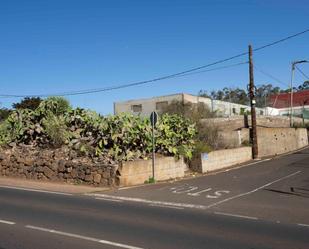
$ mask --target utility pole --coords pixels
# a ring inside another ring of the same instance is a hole
[[[290,90],[290,127],[293,127],[293,82],[295,67],[295,62],[292,62],[291,75]]]
[[[251,124],[252,122],[251,129],[252,149],[252,155],[253,159],[256,159],[258,156],[258,152],[257,133],[256,114],[255,105],[256,105],[255,94],[254,78],[253,71],[252,49],[251,45],[250,44],[249,47],[249,91],[251,110]]]
[[[294,122],[293,117],[293,83],[294,73],[296,65],[296,64],[307,63],[309,62],[306,60],[301,60],[299,61],[295,61],[291,63],[291,74],[290,91],[290,127],[293,127]]]

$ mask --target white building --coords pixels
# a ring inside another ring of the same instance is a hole
[[[150,98],[130,100],[122,102],[114,102],[114,114],[118,114],[124,112],[136,114],[136,115],[149,116],[152,111],[161,112],[163,108],[169,104],[174,101],[179,101],[183,103],[197,103],[201,102],[206,104],[211,111],[216,111],[218,115],[226,117],[228,116],[239,115],[250,111],[250,106],[233,103],[202,97],[192,95],[183,93],[175,94]],[[266,108],[256,108],[257,115],[278,115],[277,109],[268,107]]]

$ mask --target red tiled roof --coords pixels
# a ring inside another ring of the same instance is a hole
[[[270,105],[275,108],[286,108],[290,107],[290,97],[291,97],[290,93],[281,93],[279,94],[270,96]],[[302,91],[294,92],[293,95],[293,106],[296,106],[309,105],[309,90],[304,90]]]

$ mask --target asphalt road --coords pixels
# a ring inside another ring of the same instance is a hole
[[[0,249],[73,248],[127,248],[131,249],[146,248],[212,248],[228,249],[287,248],[309,248],[309,194],[309,153],[308,149],[301,152],[230,171],[182,181],[106,192],[95,195],[66,195],[38,192],[0,187]]]

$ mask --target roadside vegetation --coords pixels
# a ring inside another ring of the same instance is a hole
[[[201,119],[213,118],[217,117],[217,112],[212,112],[206,104],[201,102],[197,103],[183,103],[179,101],[173,101],[165,107],[162,111],[162,115],[168,114],[172,115],[175,114],[183,117],[189,120],[194,123],[195,123],[197,132],[194,138],[195,144],[194,155],[198,155],[202,152],[209,152],[213,150],[224,148],[224,145],[220,139],[219,135],[219,131],[218,127],[213,124],[209,123],[201,123]]]
[[[209,92],[205,90],[200,90],[199,96],[203,97],[235,103],[246,105],[249,105],[250,101],[249,97],[246,90],[239,88],[229,88],[225,87],[222,89]],[[273,86],[272,84],[263,84],[257,86],[255,94],[256,100],[256,106],[261,108],[266,106],[270,104],[269,101],[269,96],[281,93],[291,93],[289,88],[285,89],[281,89],[281,88],[277,86]],[[305,90],[309,90],[309,81],[305,81],[297,87],[293,87],[294,92]]]
[[[102,116],[93,111],[77,108],[72,108],[67,100],[61,97],[50,97],[44,100],[41,100],[37,107],[32,109],[27,108],[18,108],[10,111],[0,124],[0,146],[12,146],[22,144],[29,145],[40,148],[56,148],[62,146],[67,146],[82,155],[86,155],[92,157],[98,157],[109,163],[136,159],[141,158],[148,159],[152,151],[152,143],[151,126],[148,119],[128,114]],[[160,118],[156,127],[156,152],[165,155],[180,157],[191,158],[194,147],[194,138],[196,134],[195,123],[184,117],[176,114],[165,114]]]

